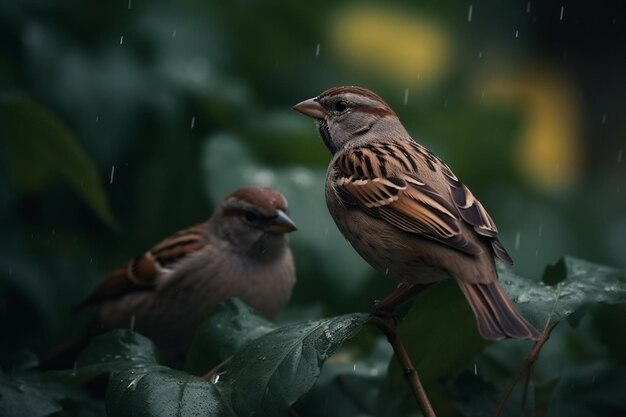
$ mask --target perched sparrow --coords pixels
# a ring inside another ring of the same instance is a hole
[[[276,316],[289,300],[295,280],[295,270],[291,252],[287,244],[286,234],[297,229],[287,215],[287,202],[280,193],[266,187],[249,187],[240,189],[227,196],[208,221],[178,232],[159,243],[143,254],[131,260],[114,272],[100,284],[86,304],[86,308],[95,315],[99,324],[106,329],[134,326],[135,330],[147,336],[159,344],[179,352],[186,352],[196,328],[213,306],[231,297],[239,297],[269,318]]]
[[[504,338],[536,339],[540,334],[519,312],[499,285],[493,256],[508,264],[512,264],[511,258],[497,237],[496,225],[481,204],[440,159],[411,138],[392,109],[376,94],[361,87],[336,87],[294,106],[295,110],[315,119],[322,139],[333,155],[327,174],[326,199],[329,210],[338,227],[357,252],[375,268],[399,279],[408,285],[431,283],[449,277],[454,277],[471,306],[478,322],[479,333],[485,338],[496,340]]]

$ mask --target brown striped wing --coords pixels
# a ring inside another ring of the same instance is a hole
[[[509,263],[510,258],[496,237],[497,230],[489,215],[466,187],[456,178],[447,165],[425,148],[411,140],[409,141],[386,143],[374,143],[347,150],[336,161],[337,175],[334,179],[334,185],[340,199],[347,205],[357,206],[369,213],[386,221],[404,231],[421,235],[442,243],[467,254],[477,255],[482,252],[480,246],[463,234],[461,226],[463,222],[470,224],[477,233],[488,238],[491,242],[495,255]],[[444,175],[449,194],[443,195],[432,187],[420,180],[420,169],[440,170]]]
[[[178,232],[165,239],[143,254],[130,260],[123,266],[114,271],[104,280],[100,284],[87,302],[118,297],[131,292],[149,289],[157,284],[158,278],[169,271],[179,262],[186,257],[203,249],[209,244],[204,233],[205,224],[200,224]]]

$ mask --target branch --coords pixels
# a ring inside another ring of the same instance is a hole
[[[424,417],[436,417],[435,413],[419,378],[419,376],[413,365],[411,360],[401,340],[397,335],[395,321],[393,317],[385,314],[380,310],[375,309],[370,318],[370,322],[378,327],[386,336],[393,349],[398,360],[404,371],[404,375],[416,399]]]
[[[541,350],[549,338],[551,333],[558,323],[559,322],[554,322],[545,328],[540,338],[534,345],[530,352],[529,352],[522,365],[518,370],[514,378],[505,391],[492,415],[494,417],[499,417],[503,411],[514,389],[523,376],[529,374],[532,367],[538,359]],[[524,399],[524,403],[526,395],[530,378],[526,378]]]
[[[216,366],[203,375],[202,378],[209,381],[213,381],[215,377],[223,373],[224,369],[225,369],[227,364],[229,363],[233,356],[231,355],[224,360]]]

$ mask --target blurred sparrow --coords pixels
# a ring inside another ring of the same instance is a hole
[[[161,345],[179,352],[186,352],[195,329],[215,305],[231,297],[239,297],[269,318],[276,316],[289,300],[295,280],[295,268],[286,235],[297,228],[287,215],[287,202],[280,193],[266,187],[249,187],[240,189],[226,197],[207,222],[180,231],[159,243],[143,254],[131,260],[108,276],[97,288],[86,304],[86,308],[96,316],[98,322],[104,329],[132,327]]]
[[[358,87],[335,87],[296,105],[294,109],[316,120],[319,133],[333,155],[327,174],[326,199],[329,210],[339,229],[360,255],[377,269],[399,279],[409,286],[432,283],[448,277],[454,277],[471,306],[477,320],[479,332],[484,338],[496,340],[504,338],[536,339],[540,334],[520,313],[499,285],[493,256],[508,264],[512,264],[511,258],[497,237],[496,225],[481,204],[440,159],[411,138],[394,112],[379,96],[366,89]]]

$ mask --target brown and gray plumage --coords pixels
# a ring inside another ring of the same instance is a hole
[[[134,329],[163,346],[182,352],[186,351],[196,328],[214,306],[228,298],[239,297],[269,318],[276,316],[289,300],[295,280],[295,270],[291,252],[288,246],[286,234],[297,229],[287,215],[287,202],[280,193],[265,187],[247,187],[238,190],[226,197],[207,222],[180,231],[162,241],[143,254],[131,260],[115,271],[99,285],[86,304],[86,309],[94,314],[103,329],[128,328],[134,321]]]
[[[493,256],[508,264],[512,264],[512,259],[498,239],[496,225],[482,205],[458,179],[444,162],[410,137],[393,110],[376,94],[361,87],[335,87],[316,97],[297,104],[294,109],[316,120],[321,137],[333,155],[327,174],[326,199],[329,210],[338,227],[359,254],[377,269],[399,279],[409,285],[432,283],[450,277],[455,278],[475,314],[480,334],[485,338],[496,340],[504,338],[536,339],[540,334],[520,313],[499,285]]]

